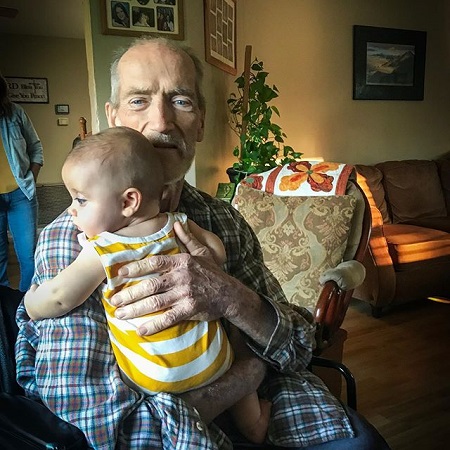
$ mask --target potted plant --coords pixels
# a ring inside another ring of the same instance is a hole
[[[231,93],[227,102],[230,114],[230,126],[239,137],[241,143],[233,149],[233,155],[237,157],[237,161],[227,171],[231,182],[237,182],[248,174],[266,171],[276,166],[299,160],[302,154],[296,151],[291,147],[283,143],[286,136],[281,127],[272,121],[273,115],[281,116],[276,106],[269,103],[279,96],[279,91],[275,85],[270,86],[265,82],[268,74],[264,69],[263,62],[256,58],[250,63],[249,53],[246,48],[246,67],[241,75],[235,81],[238,93]]]

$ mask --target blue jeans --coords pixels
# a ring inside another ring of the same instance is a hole
[[[8,240],[7,233],[8,227],[12,237],[15,250],[19,264],[20,272],[20,283],[19,287],[20,291],[24,292],[28,290],[30,286],[34,271],[34,255],[36,243],[37,213],[37,200],[35,195],[30,201],[19,188],[9,193],[0,194],[0,285],[9,286],[9,282],[7,274],[8,254]]]
[[[347,413],[355,433],[355,438],[351,439],[343,439],[329,442],[322,444],[306,447],[305,450],[348,450],[352,449],[357,450],[389,450],[390,448],[385,440],[371,424],[361,415],[349,408],[346,408]]]
[[[345,407],[355,434],[355,438],[342,439],[328,442],[321,444],[304,447],[289,447],[291,448],[273,446],[250,444],[239,441],[233,446],[237,450],[313,450],[390,450],[389,446],[382,436],[378,432],[364,417],[352,409]]]

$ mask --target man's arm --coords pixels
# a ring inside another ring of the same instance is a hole
[[[234,313],[234,317],[227,315],[220,316],[227,319],[246,334],[252,337],[260,346],[266,346],[268,341],[274,330],[276,322],[276,317],[273,308],[261,301],[260,297],[253,291],[244,285],[235,278],[228,276],[228,281],[230,285],[229,289],[224,289],[229,297],[222,295],[221,300],[222,305],[229,305],[229,312]],[[192,234],[190,236],[179,224],[175,224],[175,229],[177,236],[183,243],[189,251],[192,256],[210,256],[210,251],[215,262],[222,265],[226,259],[226,254],[221,240],[215,234],[200,227],[194,222],[189,220],[189,228]],[[246,301],[243,306],[241,301],[233,308],[233,299],[245,297]],[[220,277],[224,272],[220,271],[216,277]]]
[[[74,261],[68,267],[63,270],[55,277],[45,282],[39,286],[34,285],[27,293],[24,298],[25,307],[30,318],[34,320],[40,320],[45,318],[58,317],[67,313],[84,302],[95,290],[105,277],[105,273],[99,257],[91,247],[85,247]]]
[[[163,313],[143,324],[139,331],[143,334],[151,334],[174,324],[181,320],[197,319],[204,320],[227,319],[247,335],[249,344],[255,352],[277,370],[292,371],[308,366],[314,342],[315,328],[310,315],[306,310],[294,310],[288,303],[278,282],[263,263],[261,248],[256,237],[240,214],[231,207],[218,206],[222,211],[214,217],[216,226],[213,231],[220,236],[227,249],[227,273],[223,272],[211,259],[183,254],[171,256],[156,256],[150,259],[132,263],[121,268],[121,276],[140,277],[152,273],[161,273],[161,276],[144,280],[123,290],[110,299],[117,306],[116,317],[131,318],[166,309]],[[211,228],[209,216],[202,221],[203,215],[194,218],[201,226]]]
[[[165,313],[165,322],[151,320],[142,327],[144,333],[165,327],[165,323],[175,323],[181,316],[185,319],[196,318],[207,320],[224,317],[242,330],[256,364],[235,363],[224,377],[219,379],[213,389],[203,388],[189,393],[189,402],[205,415],[205,420],[226,409],[242,397],[241,388],[248,393],[256,390],[266,371],[265,363],[279,371],[292,371],[306,367],[310,360],[314,339],[314,327],[306,311],[296,311],[289,306],[278,282],[263,263],[261,249],[256,237],[240,214],[235,210],[211,198],[210,205],[196,204],[192,218],[202,227],[213,230],[224,242],[227,252],[226,273],[219,269],[210,259],[183,254],[172,257],[157,256],[148,261],[135,263],[124,267],[123,275],[141,276],[152,271],[162,272],[162,276],[141,282],[123,291],[113,299],[123,305],[115,312],[123,317],[136,317],[151,311],[162,310],[166,304],[169,308]],[[236,383],[230,383],[233,376]]]

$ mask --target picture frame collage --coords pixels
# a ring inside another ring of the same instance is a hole
[[[172,39],[183,40],[184,36],[183,7],[183,0],[101,0],[100,4],[101,10],[102,32],[104,34],[124,36],[139,36],[145,34],[162,35]]]
[[[233,75],[237,74],[236,57],[236,0],[204,0],[205,56],[206,61],[211,64]]]

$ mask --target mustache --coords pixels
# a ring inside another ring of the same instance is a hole
[[[183,149],[185,146],[184,140],[180,137],[169,134],[163,133],[152,133],[146,136],[149,141],[156,147],[174,147]]]

